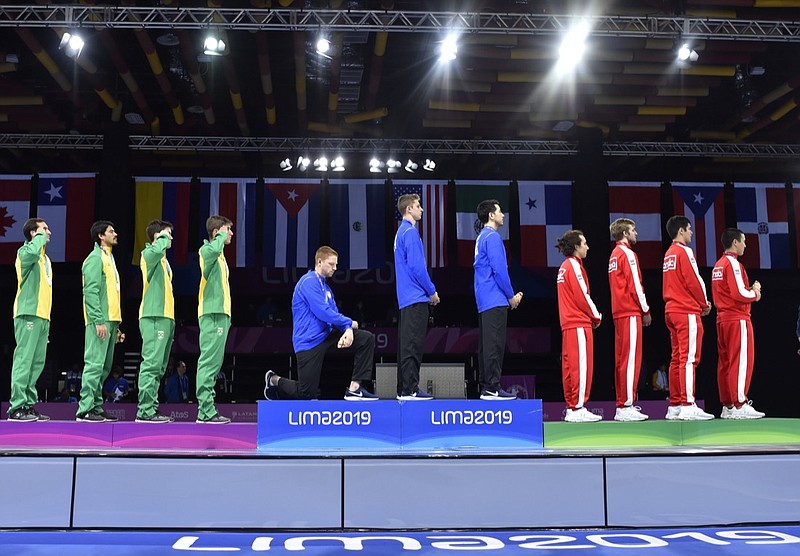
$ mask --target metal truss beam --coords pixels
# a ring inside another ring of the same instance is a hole
[[[10,5],[0,7],[0,27],[97,27],[165,29],[213,29],[217,28],[245,30],[302,30],[416,32],[460,31],[466,33],[548,35],[560,34],[578,20],[589,22],[594,36],[632,37],[637,36],[671,38],[679,37],[696,39],[800,42],[800,21],[773,21],[665,16],[639,16],[599,15],[595,16],[459,12],[306,9],[255,9],[164,7]]]
[[[563,141],[408,139],[308,138],[276,137],[231,137],[157,136],[134,135],[129,138],[129,148],[134,151],[231,152],[305,153],[334,155],[348,153],[376,154],[383,156],[395,154],[456,155],[524,155],[553,156],[574,155],[578,153],[578,143]],[[628,143],[603,143],[604,156],[756,158],[765,159],[786,159],[800,157],[800,145],[784,144],[683,143],[632,142]],[[98,150],[103,148],[103,135],[0,134],[0,148]]]

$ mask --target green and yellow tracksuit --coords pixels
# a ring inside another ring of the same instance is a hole
[[[113,363],[114,348],[121,319],[120,283],[119,276],[110,247],[105,247],[95,244],[93,251],[87,257],[82,264],[83,301],[85,332],[84,368],[83,372],[81,394],[77,415],[82,415],[94,410],[102,410],[102,386],[109,374]],[[109,334],[103,339],[97,337],[96,326],[105,324]]]
[[[38,232],[30,241],[26,241],[18,250],[15,263],[18,286],[13,308],[14,328],[16,347],[14,351],[11,375],[11,391],[9,415],[21,408],[32,407],[37,400],[36,383],[44,367],[50,324],[50,315],[52,303],[52,264],[45,252],[47,240],[45,232]]]
[[[173,340],[175,327],[174,314],[174,299],[172,287],[172,271],[166,256],[166,251],[170,244],[170,238],[162,234],[151,244],[146,244],[140,258],[140,265],[143,281],[143,291],[139,314],[139,327],[142,339],[142,360],[139,372],[138,383],[139,388],[137,418],[148,418],[158,411],[158,389],[167,365]]]
[[[199,291],[198,316],[200,331],[199,341],[200,353],[197,370],[196,385],[196,394],[198,402],[198,420],[208,420],[214,417],[217,413],[214,403],[215,394],[214,387],[216,375],[219,371],[224,360],[225,346],[231,322],[231,299],[229,285],[229,269],[223,253],[227,234],[220,231],[211,242],[205,240],[199,251],[199,261],[201,272],[201,278]]]

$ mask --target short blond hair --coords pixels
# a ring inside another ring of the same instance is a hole
[[[404,217],[406,213],[408,207],[413,205],[414,202],[420,200],[420,196],[416,194],[412,193],[413,194],[407,194],[401,195],[398,199],[397,208],[401,216]]]
[[[626,230],[627,232],[629,225],[631,228],[635,227],[635,223],[633,220],[626,218],[619,218],[614,220],[609,227],[611,235],[615,241],[620,241],[623,237]]]
[[[338,257],[338,253],[334,249],[329,246],[322,246],[317,249],[314,257],[315,263],[320,260],[325,259],[331,256],[335,256]]]

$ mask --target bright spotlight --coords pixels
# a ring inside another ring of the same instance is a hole
[[[431,159],[426,159],[424,165],[423,164],[423,169],[427,171],[432,171],[434,170],[436,166],[435,162]]]
[[[454,34],[449,34],[442,42],[439,49],[440,56],[439,57],[439,61],[448,62],[456,59],[458,50],[457,43],[457,36]]]
[[[301,156],[299,157],[298,157],[296,165],[300,171],[306,171],[308,167],[310,164],[310,159],[306,157]]]
[[[697,61],[699,57],[697,52],[691,48],[688,43],[685,43],[679,48],[677,57],[679,61],[684,62],[688,61],[693,62]]]
[[[344,162],[343,158],[340,156],[335,158],[332,162],[331,167],[332,165],[332,171],[337,172],[341,172],[345,170]]]
[[[315,159],[313,164],[316,171],[324,172],[328,170],[328,160],[325,156]]]
[[[369,171],[372,173],[379,173],[382,171],[381,168],[383,164],[380,160],[376,158],[372,158],[369,163]]]
[[[414,162],[410,159],[409,158],[404,168],[406,172],[413,173],[418,168],[418,164]]]
[[[386,164],[387,166],[387,172],[390,173],[397,173],[403,164],[398,160],[393,159],[389,159]]]
[[[204,42],[204,54],[211,56],[221,56],[225,53],[226,45],[224,41],[214,36],[207,36]]]
[[[286,158],[280,162],[280,167],[283,172],[288,171],[292,169],[293,167],[290,158]]]
[[[73,58],[77,58],[80,54],[85,45],[84,40],[78,35],[74,33],[66,32],[62,35],[59,45],[59,49],[64,51],[67,56]]]
[[[331,43],[329,39],[325,37],[320,37],[316,43],[316,51],[318,54],[327,55],[331,48]]]
[[[558,64],[562,72],[572,71],[581,59],[585,51],[585,42],[589,32],[589,25],[585,22],[581,22],[571,29],[569,31],[563,39],[559,49],[559,60]]]

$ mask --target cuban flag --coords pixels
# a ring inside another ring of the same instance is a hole
[[[340,269],[359,269],[380,268],[386,265],[388,240],[387,236],[386,199],[383,180],[329,180],[330,232],[331,247],[339,253],[338,262]]]
[[[447,236],[446,183],[434,184],[421,180],[393,180],[395,218],[399,226],[402,216],[397,209],[397,202],[400,196],[408,194],[415,194],[419,196],[423,211],[422,219],[418,224],[418,229],[424,246],[427,264],[430,268],[446,267],[448,262],[447,249]]]
[[[316,250],[320,245],[321,189],[319,180],[305,179],[267,179],[264,195],[263,240],[263,266],[278,268],[312,268],[314,264],[313,257]]]
[[[737,221],[737,227],[747,234],[747,247],[741,261],[745,267],[766,269],[789,268],[789,245],[787,199],[786,185],[778,183],[735,183],[735,198]]]
[[[241,267],[252,265],[255,257],[255,224],[256,188],[254,179],[240,178],[201,178],[200,217],[200,223],[202,230],[202,237],[209,237],[205,225],[207,218],[212,215],[222,215],[233,221],[234,235],[232,243],[236,247],[226,249],[225,256],[230,266]]]
[[[13,264],[15,260],[17,251],[25,241],[22,229],[25,222],[29,217],[30,209],[31,175],[6,175],[0,177],[0,264]]]
[[[627,218],[635,222],[635,228],[638,234],[637,244],[634,248],[639,260],[640,267],[644,269],[661,269],[663,264],[663,254],[661,212],[661,182],[609,182],[609,224],[619,218]]]
[[[93,247],[89,231],[94,220],[96,177],[95,173],[76,173],[74,174],[39,174],[37,198],[38,202],[37,216],[45,220],[52,234],[46,250],[52,262],[82,261]]]
[[[572,227],[571,182],[567,181],[519,181],[518,186],[519,202],[521,265],[531,267],[559,267],[564,259],[555,246],[557,239]]]
[[[691,223],[693,234],[692,241],[698,266],[713,267],[722,251],[720,239],[725,227],[723,184],[711,183],[673,182],[673,189],[674,211],[676,215],[685,215]]]

